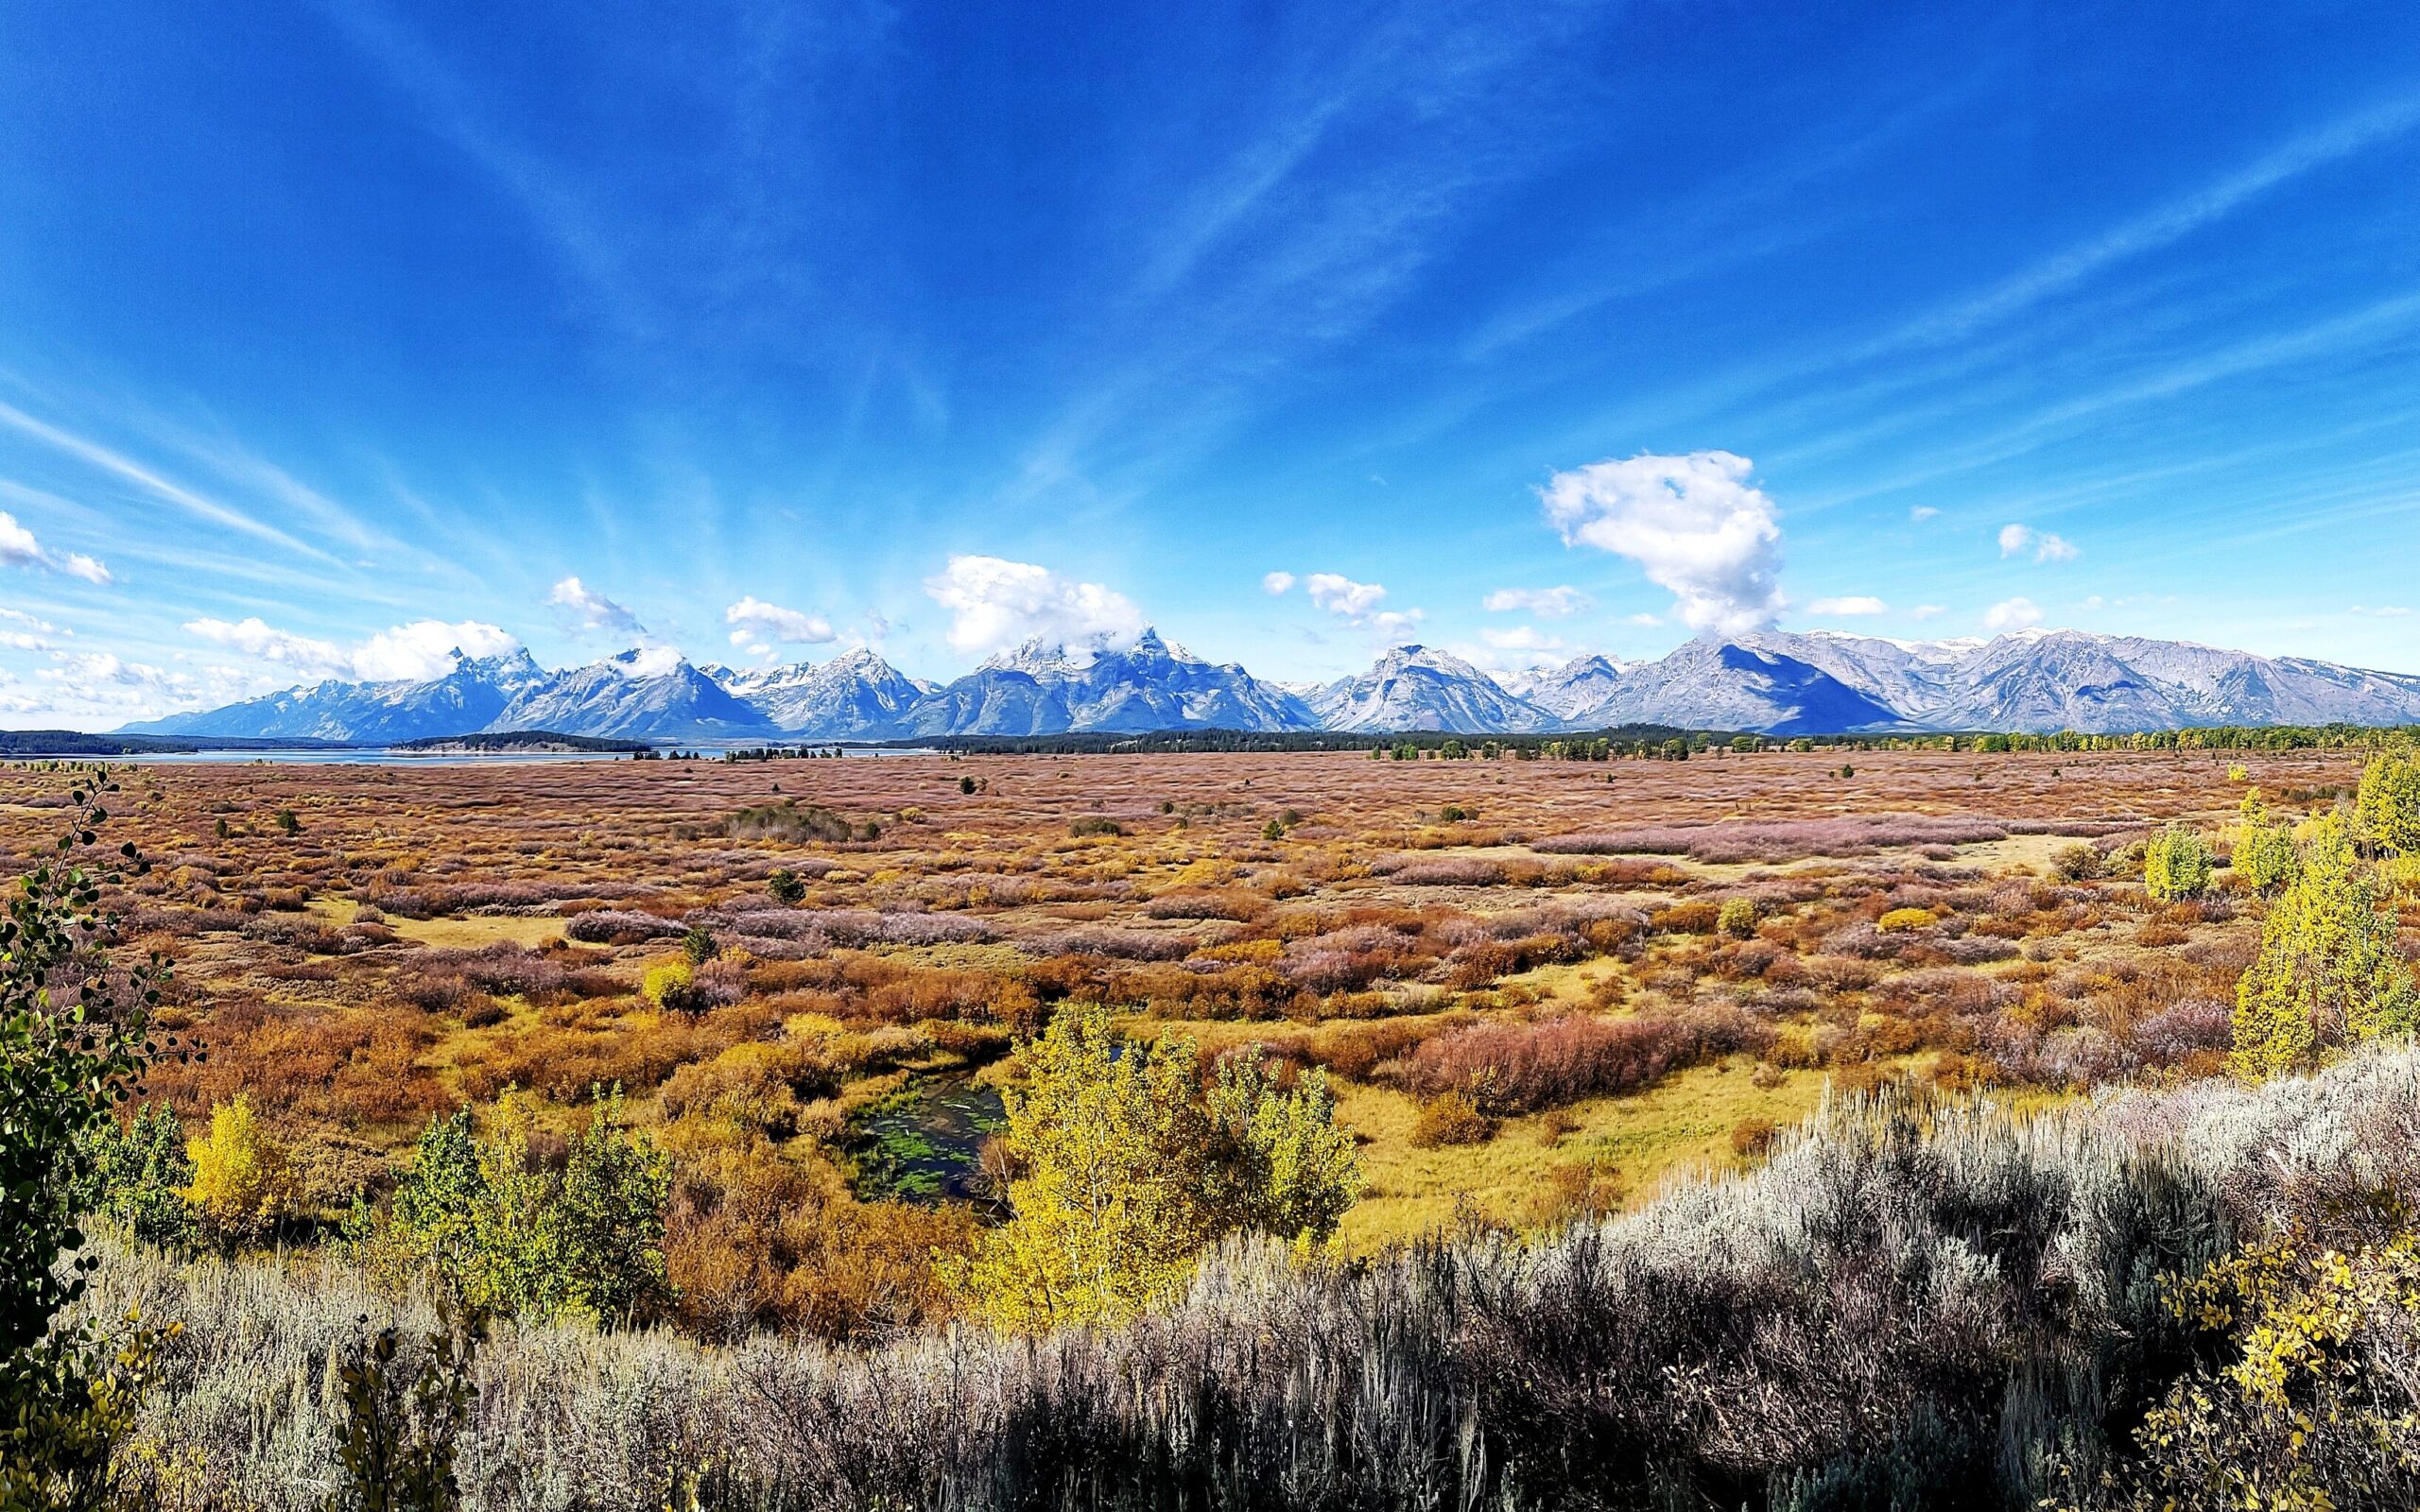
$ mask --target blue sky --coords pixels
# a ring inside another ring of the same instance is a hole
[[[458,639],[570,663],[642,642],[708,661],[814,658],[869,641],[910,672],[952,676],[1018,633],[1117,638],[1146,620],[1200,652],[1283,679],[1336,676],[1412,637],[1506,667],[1596,649],[1631,659],[1750,623],[1945,637],[2034,623],[2169,636],[2420,671],[2410,555],[2420,537],[2420,12],[2406,5],[1056,6],[58,6],[0,4],[0,724],[93,726],[325,676],[410,673]]]

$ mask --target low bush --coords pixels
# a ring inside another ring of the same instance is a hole
[[[861,832],[852,823],[828,808],[789,801],[746,808],[729,816],[720,827],[720,833],[727,838],[746,840],[769,840],[789,844],[847,842]]]
[[[1721,933],[1737,937],[1744,938],[1754,934],[1758,919],[1758,909],[1754,899],[1744,897],[1734,897],[1721,902],[1716,924]]]
[[[1650,1084],[1676,1066],[1770,1043],[1772,1031],[1735,1009],[1700,1009],[1678,1015],[1624,1019],[1572,1017],[1530,1023],[1491,1022],[1461,1029],[1423,1042],[1404,1062],[1403,1081],[1408,1090],[1432,1097],[1458,1091],[1470,1095],[1483,1110],[1497,1116],[1534,1111],[1593,1096],[1630,1091]]]
[[[639,944],[686,933],[682,923],[649,914],[615,910],[598,910],[579,914],[568,921],[564,931],[566,937],[579,942],[616,945]]]
[[[1470,1095],[1460,1091],[1449,1091],[1423,1100],[1409,1139],[1415,1147],[1424,1148],[1481,1143],[1494,1137],[1496,1130],[1495,1121],[1487,1116]]]

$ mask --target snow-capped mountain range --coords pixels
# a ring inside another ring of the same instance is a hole
[[[2061,630],[2027,630],[1985,640],[1907,642],[1823,631],[1695,639],[1657,661],[1625,664],[1599,656],[1501,679],[1435,646],[1390,649],[1365,673],[1322,685],[1264,682],[1236,663],[1211,663],[1147,630],[1129,647],[1089,650],[1030,641],[945,685],[909,678],[863,647],[818,663],[739,670],[696,666],[666,648],[641,648],[586,666],[551,672],[523,651],[475,660],[457,651],[445,675],[420,682],[327,682],[126,727],[129,732],[384,743],[483,730],[526,730],[678,742],[772,739],[850,740],[1217,728],[1256,730],[1540,732],[1645,723],[1782,734],[1908,730],[2132,730],[2200,724],[2420,723],[2420,678],[2172,642]]]

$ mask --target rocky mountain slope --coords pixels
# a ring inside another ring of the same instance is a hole
[[[638,649],[583,667],[549,672],[524,652],[477,660],[456,654],[446,674],[423,682],[327,682],[129,727],[134,732],[386,743],[476,730],[532,730],[678,742],[775,738],[859,740],[1219,728],[1256,730],[1535,732],[1648,723],[1785,734],[1905,730],[2130,730],[2198,724],[2420,723],[2420,677],[2135,637],[2031,630],[1988,639],[1908,642],[1828,632],[1760,632],[1729,640],[1695,639],[1656,661],[1627,664],[1596,655],[1501,680],[1442,648],[1409,645],[1387,650],[1367,672],[1322,685],[1282,685],[1195,656],[1148,630],[1127,648],[1085,649],[1030,641],[945,685],[912,679],[866,648],[822,662],[759,669],[700,668],[664,648]]]

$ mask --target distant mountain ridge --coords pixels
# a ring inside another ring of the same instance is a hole
[[[545,730],[571,735],[658,741],[863,740],[1164,730],[1547,732],[1644,724],[1792,734],[1943,730],[2123,731],[2201,724],[2420,723],[2420,677],[2188,644],[2067,630],[2026,630],[1986,639],[1908,642],[1831,632],[1765,632],[1688,642],[1657,661],[1624,664],[1598,655],[1501,679],[1438,647],[1390,648],[1364,673],[1320,685],[1266,682],[1236,663],[1211,663],[1147,630],[1127,647],[1093,649],[1031,640],[944,685],[907,677],[868,647],[821,662],[754,669],[697,666],[664,647],[637,648],[586,666],[548,671],[524,650],[480,659],[455,652],[441,676],[420,681],[320,682],[210,710],[129,725],[126,733],[388,744],[486,731]]]
[[[1366,674],[1340,679],[1320,690],[1307,700],[1322,728],[1338,730],[1377,732],[1426,730],[1527,732],[1558,728],[1556,716],[1517,696],[1464,660],[1434,648],[1407,644],[1387,651]]]

